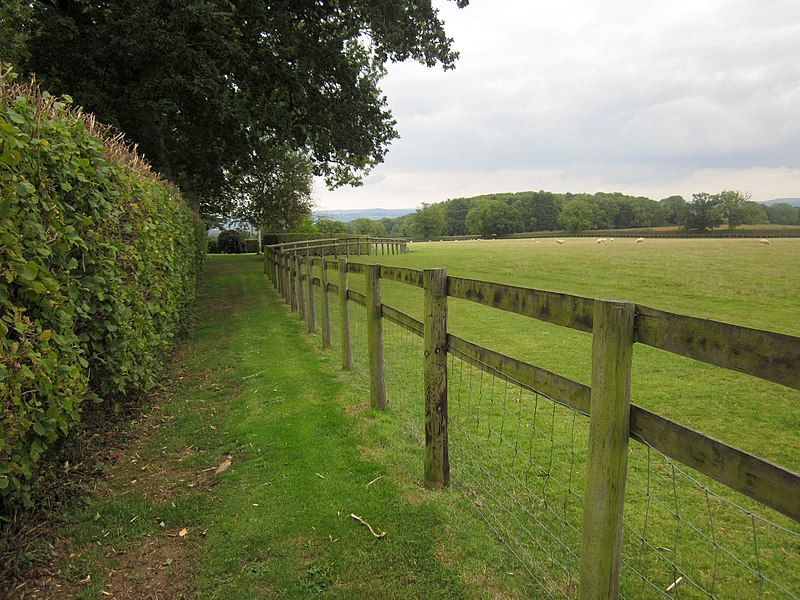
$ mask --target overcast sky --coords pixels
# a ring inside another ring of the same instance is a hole
[[[403,208],[476,194],[542,189],[557,192],[617,191],[659,199],[678,193],[690,201],[692,193],[737,189],[751,192],[754,200],[800,196],[800,2],[796,0],[608,0],[560,0],[553,2],[526,0],[474,0],[460,11],[452,1],[434,0],[461,55],[455,70],[428,69],[416,63],[393,65],[383,83],[401,138],[394,141],[384,163],[372,171],[362,187],[329,191],[317,184],[315,196],[318,209]]]

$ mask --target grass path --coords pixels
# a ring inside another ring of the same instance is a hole
[[[319,351],[319,339],[302,334],[304,325],[292,316],[262,274],[258,257],[210,257],[200,291],[196,329],[169,366],[163,392],[154,399],[140,425],[141,436],[121,452],[98,485],[89,504],[73,511],[64,530],[55,533],[53,559],[37,582],[17,589],[22,598],[299,598],[318,593],[333,598],[511,598],[531,595],[528,581],[513,573],[514,566],[455,492],[429,492],[420,486],[421,450],[405,447],[392,416],[367,410],[366,391],[339,370],[332,356]],[[358,515],[387,536],[379,539],[350,515]]]

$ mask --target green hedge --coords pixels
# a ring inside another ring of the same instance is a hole
[[[154,386],[164,354],[186,322],[205,248],[205,229],[174,188],[158,179],[142,161],[104,127],[72,106],[70,98],[52,98],[31,85],[17,83],[8,68],[0,74],[0,347],[0,396],[4,405],[0,441],[0,495],[24,499],[28,483],[36,474],[35,466],[50,445],[66,435],[80,417],[82,402],[140,394]]]

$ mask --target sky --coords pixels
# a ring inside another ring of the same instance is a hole
[[[320,181],[315,182],[316,209],[407,208],[486,193],[543,190],[564,193],[620,192],[658,199],[678,194],[690,201],[693,193],[735,189],[751,193],[754,200],[800,196],[800,5],[797,0],[614,0],[606,3],[593,0],[472,0],[464,10],[447,0],[433,0],[460,56],[455,70],[429,69],[417,63],[392,64],[382,83],[401,138],[393,142],[384,161],[367,176],[363,186],[328,191]]]

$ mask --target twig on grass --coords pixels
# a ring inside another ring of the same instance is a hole
[[[386,536],[388,532],[381,532],[380,534],[376,533],[369,523],[368,523],[361,518],[351,513],[351,517],[367,527],[368,527],[370,531],[375,538],[380,539]]]
[[[268,370],[266,369],[259,372],[246,376],[245,376],[241,379],[245,380],[250,378],[255,377],[266,372]]]

